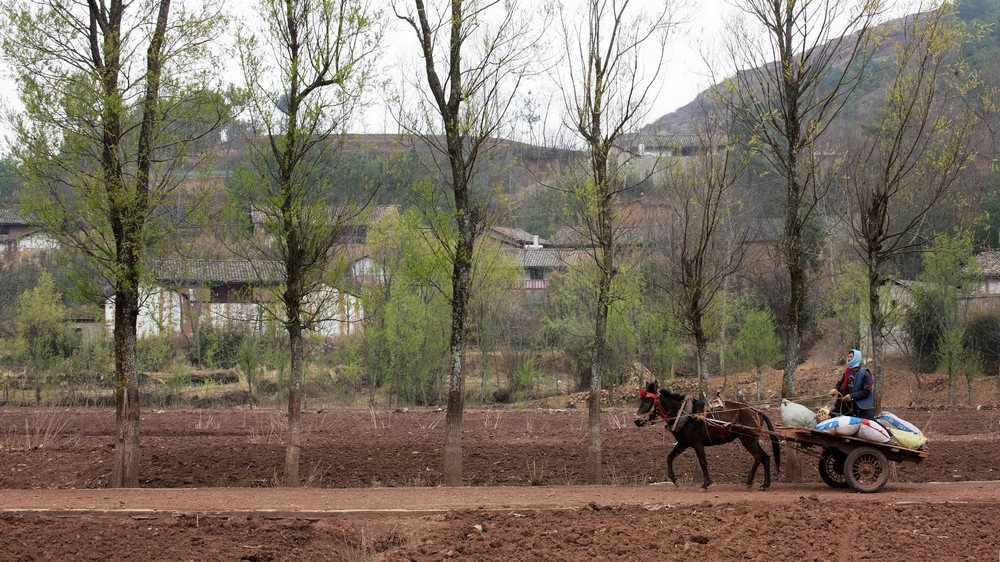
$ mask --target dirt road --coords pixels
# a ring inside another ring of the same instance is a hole
[[[0,490],[0,560],[253,560],[424,561],[633,560],[645,557],[660,560],[900,560],[918,561],[999,560],[1000,542],[995,527],[1000,505],[1000,482],[892,483],[882,493],[862,495],[815,484],[778,484],[766,492],[730,485],[716,485],[707,492],[669,485],[339,489],[225,488],[93,490]]]
[[[749,490],[739,485],[714,485],[707,491],[664,484],[641,486],[584,486],[338,489],[282,488],[251,489],[245,488],[30,490],[0,490],[0,514],[23,513],[131,516],[143,514],[280,514],[284,516],[314,517],[344,513],[421,514],[456,510],[497,511],[522,510],[570,510],[582,508],[692,506],[708,501],[733,503],[748,502],[776,505],[793,503],[806,496],[835,501],[849,501],[859,506],[869,503],[890,504],[997,504],[1000,509],[1000,481],[946,483],[890,484],[879,494],[864,494],[835,490],[821,484],[776,484],[769,491]]]

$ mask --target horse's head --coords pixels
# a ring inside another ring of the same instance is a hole
[[[644,389],[640,391],[640,399],[635,422],[638,427],[653,423],[657,417],[662,417],[668,422],[676,418],[684,404],[684,396],[659,388],[656,380],[646,384]]]
[[[635,423],[638,428],[654,422],[661,409],[658,405],[659,397],[658,382],[654,380],[646,384],[644,389],[640,390],[638,409],[636,415]]]

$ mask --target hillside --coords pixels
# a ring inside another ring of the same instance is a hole
[[[877,27],[876,32],[886,38],[873,57],[871,66],[876,70],[847,103],[833,129],[853,129],[866,118],[884,97],[886,75],[877,70],[888,68],[898,44],[904,40],[903,24],[915,16],[910,15],[903,18],[890,20]],[[980,73],[987,84],[996,83],[997,73],[995,61],[1000,51],[1000,26],[996,26],[1000,18],[1000,0],[974,0],[960,3],[959,18],[964,25],[987,24],[992,26],[979,42],[967,45],[964,51],[965,59],[972,68]],[[692,134],[706,110],[712,110],[713,86],[699,93],[694,100],[670,113],[660,116],[641,128],[640,133],[667,136],[683,136]]]

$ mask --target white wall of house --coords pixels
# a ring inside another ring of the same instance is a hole
[[[985,283],[984,292],[988,294],[1000,294],[1000,279],[987,279]]]
[[[140,299],[140,308],[137,323],[137,337],[142,338],[171,333],[180,333],[181,327],[181,296],[178,292],[157,287],[141,290]],[[105,322],[109,331],[113,331],[115,322],[115,301],[113,295],[105,303]]]
[[[50,250],[57,249],[59,245],[56,239],[44,233],[37,232],[22,238],[17,241],[18,251],[23,252],[28,252]]]
[[[191,308],[184,308],[189,312],[182,312],[182,295],[176,291],[156,287],[143,291],[137,326],[138,338],[144,338],[173,333],[181,333],[182,314],[191,314]],[[325,337],[337,337],[358,333],[363,319],[361,303],[356,296],[328,288],[320,293],[313,301],[324,308],[315,331]],[[229,326],[245,326],[249,331],[261,332],[268,323],[268,314],[264,307],[254,303],[201,303],[202,319],[219,328]],[[110,332],[114,327],[115,302],[113,296],[105,302],[105,322]]]
[[[17,237],[9,237],[0,243],[0,258],[12,262],[14,262],[26,256],[40,252],[57,249],[59,246],[56,239],[42,232],[35,232]]]
[[[208,314],[209,322],[214,326],[218,327],[242,325],[251,331],[260,332],[263,328],[263,321],[266,311],[258,305],[253,303],[227,303],[208,303]]]
[[[321,320],[316,327],[316,332],[325,337],[336,337],[359,333],[363,317],[360,299],[353,295],[340,292],[332,288],[326,288],[318,294],[314,302],[323,307],[323,312],[319,316]]]

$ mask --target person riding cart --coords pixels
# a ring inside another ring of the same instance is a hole
[[[847,357],[847,368],[836,386],[831,389],[830,396],[836,398],[832,415],[850,416],[865,419],[874,420],[874,387],[873,378],[870,370],[862,366],[862,355],[859,349],[851,349]]]

